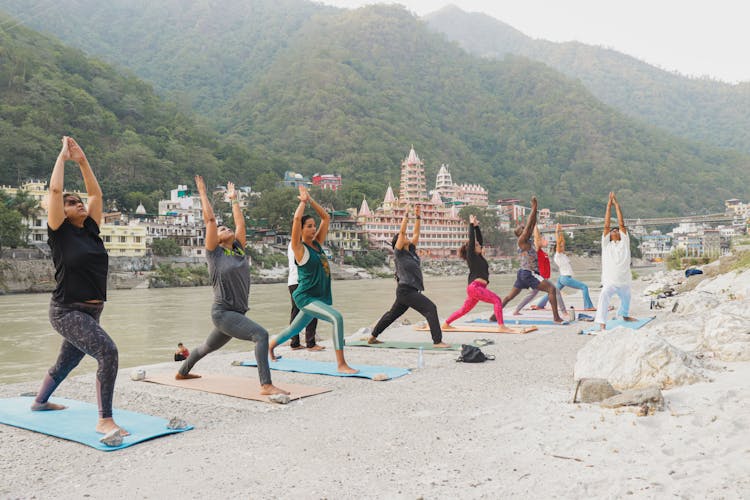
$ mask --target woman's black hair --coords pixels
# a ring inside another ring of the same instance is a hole
[[[462,244],[458,251],[460,258],[466,261],[467,259],[468,246],[469,244],[468,242],[464,242],[466,243]]]
[[[312,215],[306,214],[307,215],[303,215],[301,219],[301,225],[303,228],[305,224],[308,219],[312,219],[313,218]]]

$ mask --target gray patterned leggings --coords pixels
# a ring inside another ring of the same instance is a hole
[[[118,369],[118,352],[115,343],[99,324],[99,319],[103,310],[103,304],[76,303],[66,304],[51,301],[49,312],[50,321],[53,327],[64,339],[56,362],[49,370],[34,401],[41,404],[46,403],[56,388],[80,362],[87,353],[98,361],[97,378],[97,396],[100,418],[112,418],[113,393]]]

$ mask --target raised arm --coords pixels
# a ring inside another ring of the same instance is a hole
[[[69,155],[70,159],[77,162],[81,171],[88,197],[88,203],[87,207],[88,215],[99,225],[101,226],[103,209],[103,193],[87,159],[84,152],[72,137],[67,137]]]
[[[308,192],[309,201],[311,206],[320,217],[320,222],[315,236],[315,240],[322,245],[325,241],[329,228],[330,220],[330,216],[326,210],[311,197],[310,197]]]
[[[303,186],[299,186],[299,196],[298,194],[299,203],[294,213],[291,234],[291,245],[297,262],[301,261],[304,256],[304,246],[302,242],[302,217],[303,217],[306,205],[310,198],[308,192]]]
[[[206,229],[205,240],[205,247],[207,251],[213,251],[218,245],[218,231],[217,224],[212,207],[207,195],[205,183],[201,175],[195,175],[195,183],[200,195],[203,217]]]
[[[415,207],[415,223],[412,237],[411,242],[415,247],[418,243],[420,235],[421,225],[421,206],[417,204]]]
[[[244,249],[246,245],[246,228],[244,216],[238,200],[238,196],[233,182],[227,182],[227,195],[230,200],[232,211],[233,219],[235,223],[235,239],[241,246]]]
[[[476,239],[476,231],[478,228],[478,221],[475,215],[471,213],[469,221],[469,236],[468,255],[474,255],[475,251]]]
[[[564,235],[561,228],[561,224],[558,223],[556,226],[556,253],[561,253],[561,254],[565,253],[565,240]]]
[[[538,226],[536,226],[535,225],[533,234],[535,247],[538,251],[542,246],[542,239]]]
[[[621,209],[616,197],[613,192],[612,200],[615,208],[618,221],[619,230],[621,234],[627,234],[627,230],[624,223],[624,219],[622,214]]]
[[[525,246],[536,226],[537,218],[537,213],[538,203],[536,197],[532,195],[531,204],[531,211],[524,229],[518,238],[519,247]]]
[[[606,207],[604,225],[603,235],[608,235],[611,230],[611,210],[614,198],[614,193],[610,191],[608,202]]]
[[[409,217],[409,208],[408,204],[405,208],[405,212],[401,224],[397,240],[394,248],[397,250],[401,250],[407,245],[408,239],[406,233],[408,225]]]
[[[48,225],[52,230],[56,230],[61,226],[65,219],[63,200],[64,173],[65,161],[70,159],[68,145],[68,137],[62,137],[62,147],[56,161],[50,178],[49,187],[48,212]]]

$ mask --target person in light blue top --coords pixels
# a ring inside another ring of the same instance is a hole
[[[344,332],[343,319],[340,313],[332,307],[331,279],[329,262],[322,248],[329,229],[330,216],[322,206],[312,199],[305,187],[299,186],[299,197],[300,201],[294,215],[291,237],[291,243],[298,270],[298,286],[292,296],[300,311],[290,325],[269,343],[269,354],[272,360],[276,360],[274,350],[276,346],[285,342],[299,333],[315,318],[331,323],[333,327],[333,341],[336,357],[338,373],[355,373],[359,371],[347,365],[344,355]],[[315,220],[310,215],[303,215],[308,201],[321,219],[320,227],[316,228]]]
[[[557,282],[556,286],[558,290],[562,290],[565,286],[581,290],[584,303],[584,311],[594,311],[596,310],[590,297],[588,286],[584,283],[573,278],[573,271],[568,257],[565,252],[565,239],[559,222],[556,227],[556,246],[555,250],[554,261],[558,267],[560,275]],[[536,309],[544,309],[549,297],[545,295],[537,304]]]

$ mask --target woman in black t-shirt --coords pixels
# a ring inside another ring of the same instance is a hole
[[[65,406],[47,401],[54,391],[87,353],[98,361],[97,380],[99,415],[96,431],[106,435],[105,439],[115,435],[125,436],[129,433],[118,426],[112,418],[112,399],[118,367],[118,352],[115,343],[98,323],[106,296],[108,256],[99,234],[99,226],[102,216],[103,198],[101,189],[83,151],[73,138],[63,137],[62,146],[50,179],[48,207],[48,234],[55,270],[56,287],[51,298],[49,315],[52,326],[64,338],[57,361],[49,370],[31,408],[35,411],[62,410]],[[88,196],[88,209],[77,194],[63,193],[64,167],[67,160],[78,162]]]
[[[434,346],[438,348],[451,348],[450,344],[443,343],[436,305],[422,293],[424,288],[420,259],[416,252],[416,246],[419,240],[421,219],[421,212],[420,205],[415,206],[415,222],[412,239],[408,238],[406,233],[409,219],[409,209],[407,205],[402,221],[399,232],[392,240],[397,280],[396,299],[390,310],[383,315],[376,325],[368,341],[369,345],[383,343],[377,338],[384,330],[405,313],[410,307],[416,310],[426,318],[429,325]]]

